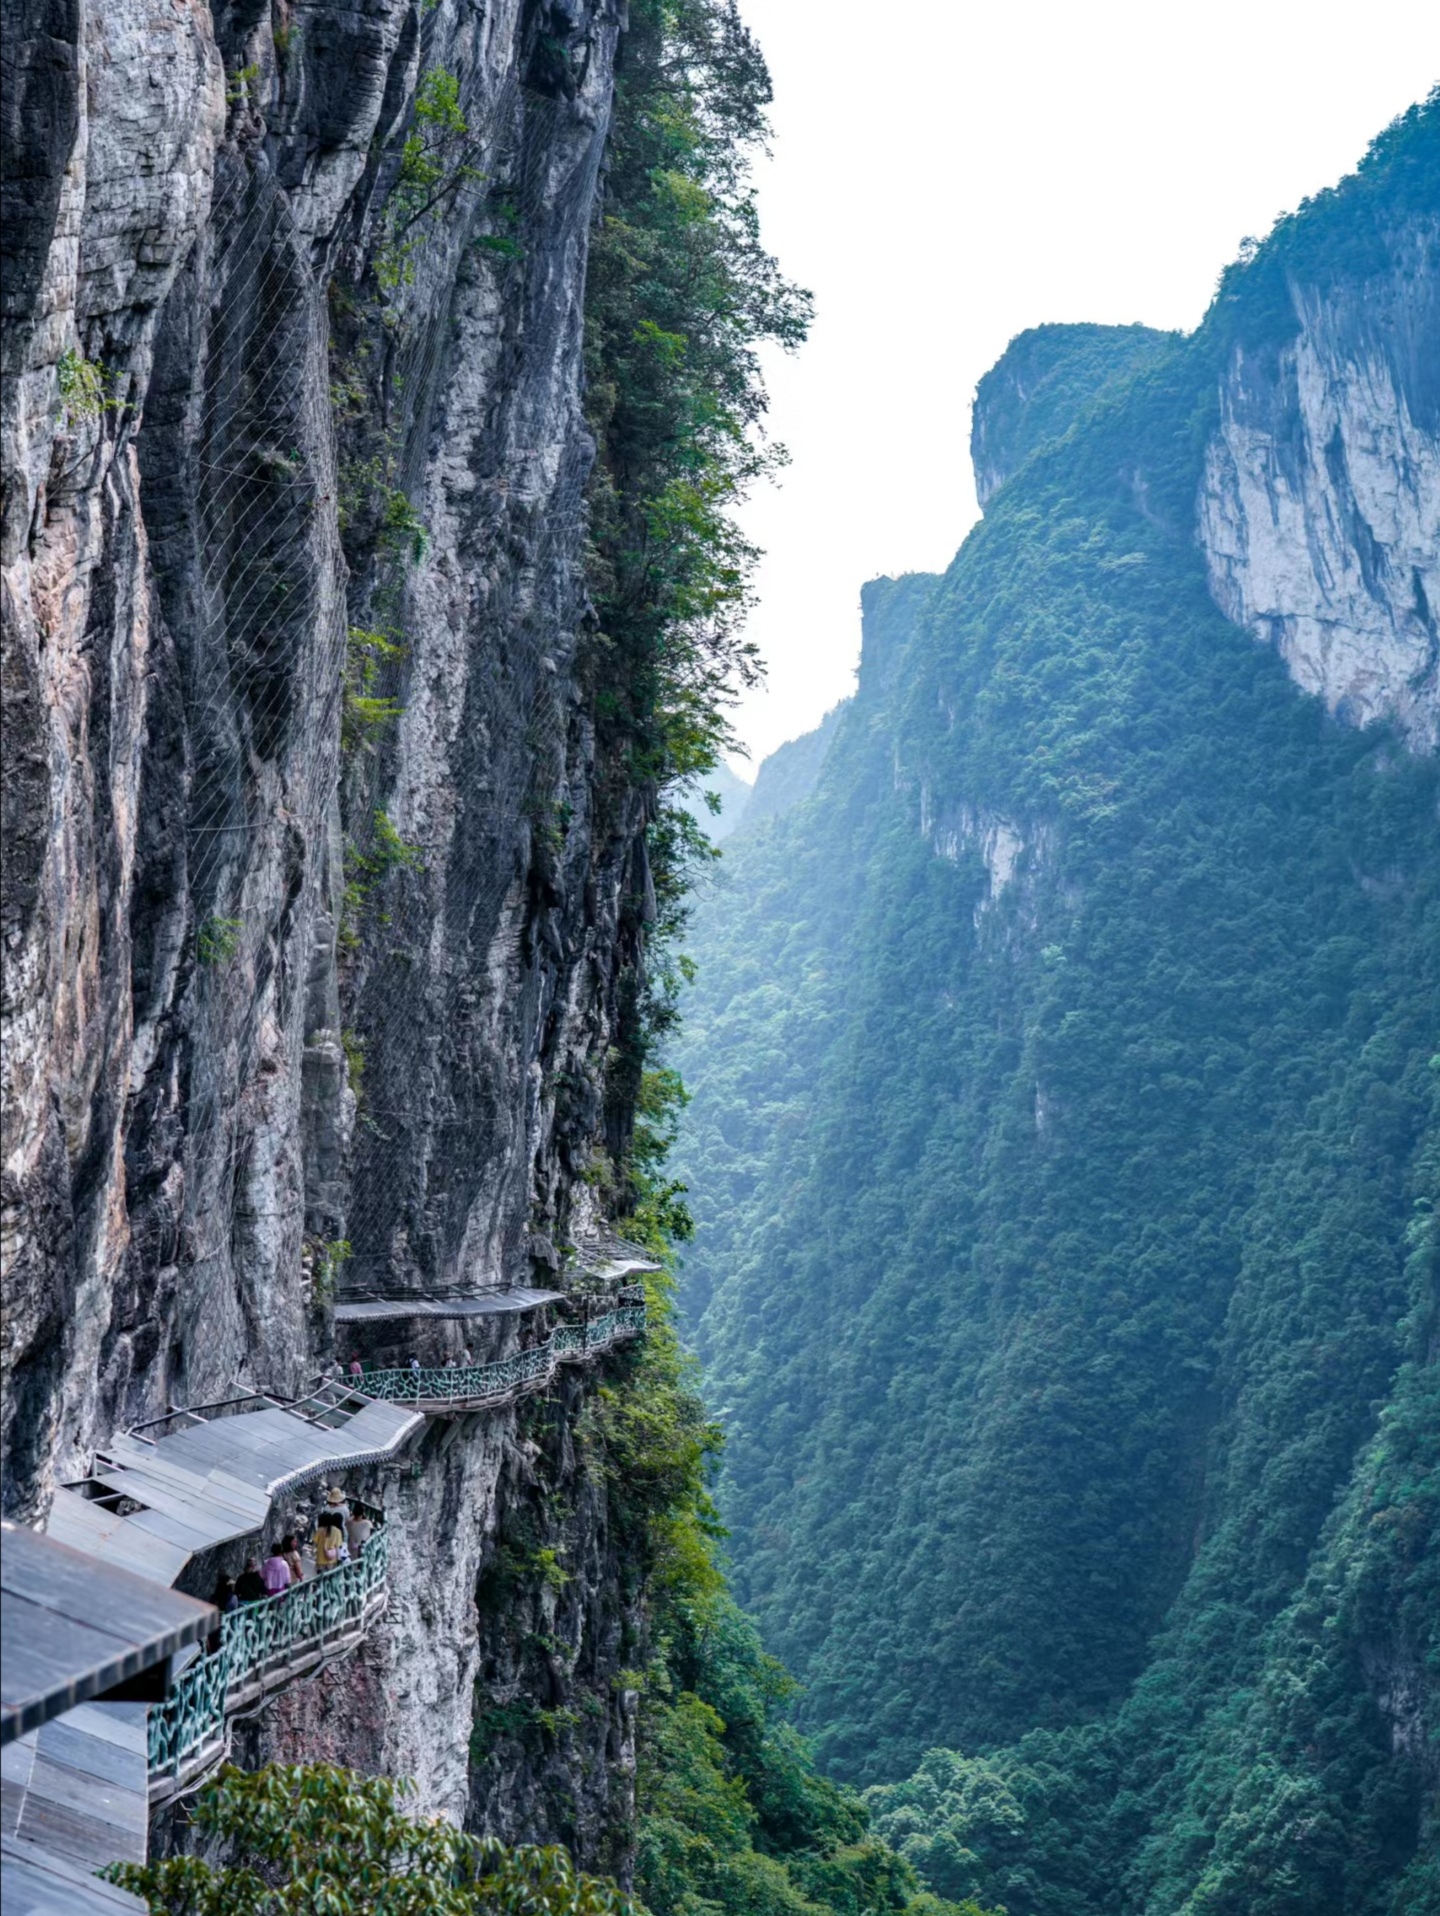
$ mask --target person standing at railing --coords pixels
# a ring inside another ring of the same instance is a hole
[[[289,1589],[292,1580],[290,1570],[283,1553],[283,1545],[276,1543],[262,1565],[260,1574],[268,1596],[279,1596]]]
[[[419,1373],[422,1367],[419,1360],[418,1356],[412,1354],[410,1359],[408,1368],[413,1373]]]
[[[258,1559],[253,1554],[247,1558],[235,1586],[236,1595],[242,1603],[263,1601],[268,1593],[260,1572]]]
[[[358,1559],[374,1532],[374,1525],[371,1519],[361,1511],[356,1511],[348,1519],[345,1526],[347,1542],[351,1558]]]
[[[218,1577],[211,1599],[212,1606],[224,1616],[237,1609],[239,1605],[234,1579],[222,1573]],[[207,1640],[207,1652],[213,1654],[221,1648],[222,1630],[215,1630]]]
[[[334,1511],[327,1509],[320,1513],[312,1540],[317,1575],[333,1568],[342,1561],[342,1554],[347,1550],[342,1520]]]
[[[460,1362],[461,1368],[470,1369],[475,1368],[475,1361],[471,1348],[467,1345],[461,1348]]]
[[[349,1375],[353,1378],[361,1378],[365,1372],[359,1353],[353,1354],[348,1367]]]
[[[302,1581],[305,1573],[297,1535],[293,1532],[287,1534],[281,1541],[280,1552],[288,1568],[292,1586]]]

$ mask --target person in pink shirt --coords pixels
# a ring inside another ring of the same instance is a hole
[[[262,1564],[260,1574],[268,1596],[282,1595],[290,1586],[291,1574],[290,1568],[281,1552],[281,1544],[273,1544],[271,1551]]]

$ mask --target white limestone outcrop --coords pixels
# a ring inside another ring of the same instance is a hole
[[[1390,718],[1415,750],[1433,750],[1440,739],[1440,423],[1433,389],[1440,356],[1440,234],[1420,231],[1388,275],[1320,291],[1291,286],[1300,332],[1284,347],[1234,351],[1222,382],[1220,426],[1207,449],[1197,526],[1214,598],[1226,615],[1278,649],[1297,685],[1320,696],[1334,715],[1356,726]]]

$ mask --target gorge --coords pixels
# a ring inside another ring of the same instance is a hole
[[[764,437],[761,349],[802,343],[810,304],[760,245],[748,162],[767,134],[764,59],[725,0],[3,0],[3,1124],[6,1900],[21,1909],[280,1908],[232,1873],[206,1903],[185,1871],[235,1867],[202,1807],[283,1800],[296,1830],[381,1812],[354,1779],[394,1779],[428,1861],[314,1891],[316,1908],[498,1908],[698,1916],[1416,1916],[1440,1906],[1436,1675],[1440,1652],[1436,752],[1440,725],[1440,100],[1388,128],[1355,176],[1305,205],[1228,271],[1198,333],[1045,325],[1018,338],[978,390],[972,446],[985,515],[947,574],[872,581],[856,696],[766,764],[713,860],[697,799],[728,749],[727,699],[759,670],[744,631],[753,560],[733,507],[784,455]],[[219,1616],[209,1603],[293,1539],[305,1578]],[[326,1506],[360,1524],[331,1563]]]
[[[782,814],[733,835],[690,942],[698,969],[675,1059],[692,1093],[677,1163],[697,1214],[683,1297],[727,1437],[721,1488],[740,1596],[804,1686],[799,1716],[827,1769],[868,1789],[875,1825],[940,1893],[1027,1915],[1431,1911],[1436,1905],[1437,1470],[1436,761],[1440,483],[1440,103],[1433,97],[1381,137],[1356,175],[1307,203],[1229,270],[1198,333],[1049,325],[1018,337],[977,391],[972,447],[985,515],[946,574],[871,581],[857,691],[840,716]]]

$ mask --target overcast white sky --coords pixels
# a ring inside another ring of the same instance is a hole
[[[1429,0],[889,0],[740,0],[769,60],[775,87],[773,158],[758,170],[765,237],[791,275],[814,291],[817,317],[808,346],[771,364],[772,428],[794,459],[779,488],[763,490],[746,510],[746,528],[766,550],[752,630],[768,663],[768,686],[739,706],[736,726],[753,754],[744,777],[779,743],[808,729],[851,688],[859,647],[858,587],[875,574],[945,567],[977,513],[967,453],[973,387],[1017,331],[1040,322],[1089,320],[1193,328],[1237,243],[1350,169],[1375,133],[1440,78],[1440,4]]]

